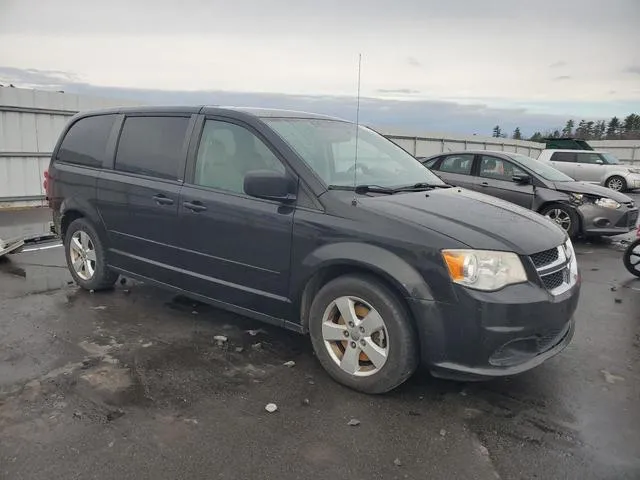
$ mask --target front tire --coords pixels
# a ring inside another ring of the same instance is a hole
[[[84,289],[97,291],[112,288],[119,275],[108,268],[105,255],[106,249],[96,230],[90,222],[83,218],[78,218],[71,223],[66,232],[64,240],[65,255],[70,273],[77,284]]]
[[[605,184],[607,188],[616,191],[623,192],[627,190],[627,186],[626,181],[623,177],[617,176],[613,176],[607,180]]]
[[[556,223],[566,232],[571,239],[575,238],[579,231],[579,217],[575,210],[568,206],[560,204],[552,204],[541,210],[540,213]]]
[[[628,246],[624,254],[623,261],[626,268],[630,273],[640,278],[640,238]]]
[[[419,362],[419,351],[417,335],[409,317],[409,313],[398,297],[376,278],[362,275],[347,275],[330,281],[318,293],[313,301],[310,312],[309,330],[312,344],[317,357],[324,368],[334,380],[355,390],[370,394],[378,394],[388,392],[406,381],[415,371]]]

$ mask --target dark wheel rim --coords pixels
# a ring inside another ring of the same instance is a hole
[[[564,210],[559,208],[555,208],[548,211],[545,216],[553,221],[562,227],[566,232],[570,231],[572,224],[571,218],[569,214]]]

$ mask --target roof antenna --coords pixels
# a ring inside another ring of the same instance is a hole
[[[357,205],[356,189],[357,183],[357,171],[358,149],[359,125],[360,96],[361,82],[361,66],[362,54],[359,54],[358,59],[358,73],[357,96],[356,123],[355,149],[354,168],[354,176],[353,180],[354,194],[352,201],[352,205],[355,206]]]

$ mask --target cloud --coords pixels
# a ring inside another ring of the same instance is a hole
[[[568,65],[569,64],[565,61],[558,61],[549,65],[549,69],[550,67],[551,69],[563,67]]]
[[[61,87],[71,82],[79,82],[79,77],[72,73],[55,70],[22,69],[0,66],[0,81],[9,84],[20,84],[23,86],[32,88],[37,87],[51,89]]]
[[[379,93],[384,94],[398,94],[409,95],[418,94],[421,92],[418,90],[406,88],[400,88],[398,89],[379,89],[375,90]]]
[[[562,75],[560,76],[554,77],[554,81],[563,81],[570,80],[572,77],[568,75]]]
[[[421,67],[422,65],[422,63],[420,61],[413,57],[408,57],[407,59],[407,63],[412,66],[415,67]]]
[[[640,75],[640,65],[633,65],[625,68],[625,73],[629,73],[636,74]]]

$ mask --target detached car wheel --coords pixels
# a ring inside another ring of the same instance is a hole
[[[78,285],[87,290],[104,290],[113,286],[119,275],[108,269],[105,257],[105,248],[97,232],[90,222],[82,217],[73,221],[67,230],[64,240],[65,253],[68,267],[72,276]]]
[[[612,190],[621,192],[626,191],[627,187],[625,179],[619,176],[614,176],[610,178],[609,178],[606,183],[606,187]]]
[[[574,209],[565,205],[557,204],[553,204],[544,208],[540,213],[556,223],[567,232],[568,236],[573,239],[577,235],[579,227],[579,218]]]
[[[640,278],[640,238],[629,245],[625,251],[623,259],[626,269],[632,274]]]
[[[324,368],[335,380],[355,390],[371,394],[386,393],[406,381],[415,371],[419,362],[419,352],[417,336],[406,309],[393,292],[373,277],[354,275],[349,275],[335,279],[324,286],[318,293],[311,306],[309,327],[312,344],[317,357]]]

